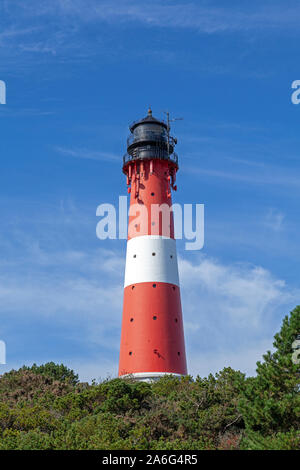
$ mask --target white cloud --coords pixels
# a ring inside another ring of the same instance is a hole
[[[123,291],[124,254],[104,249],[53,251],[42,249],[36,242],[30,244],[27,240],[22,258],[3,259],[0,268],[0,297],[2,324],[26,320],[27,325],[56,325],[65,339],[79,345],[74,356],[67,350],[60,349],[59,360],[78,368],[83,379],[117,374]],[[193,257],[193,262],[185,258],[180,260],[181,287],[186,343],[190,373],[204,375],[230,365],[248,373],[253,373],[256,361],[272,342],[272,338],[280,325],[283,315],[296,305],[298,292],[293,291],[282,281],[263,268],[244,264],[225,264],[207,257]],[[37,342],[47,342],[48,331],[42,326]],[[42,360],[58,360],[50,355],[54,353],[46,350]],[[33,358],[32,362],[41,362],[41,356]],[[26,358],[21,357],[19,367]],[[27,358],[33,356],[27,350]],[[8,342],[8,353],[12,348]],[[91,356],[89,350],[91,346],[93,351]]]
[[[285,216],[283,213],[277,210],[272,208],[268,212],[265,219],[265,226],[276,232],[280,231],[283,227],[283,223]]]
[[[188,355],[188,364],[189,374],[195,377],[198,375],[202,377],[206,377],[210,374],[214,374],[220,371],[225,367],[230,367],[236,370],[239,370],[249,376],[254,376],[256,373],[256,363],[263,360],[263,354],[265,354],[267,350],[273,350],[271,337],[269,340],[258,341],[255,345],[248,347],[249,348],[241,346],[237,352],[233,352],[226,348],[222,351],[215,352],[196,353]]]
[[[203,257],[195,265],[189,261],[181,259],[180,264],[181,281],[189,298],[197,297],[201,299],[201,303],[195,299],[192,303],[203,311],[203,315],[208,314],[212,311],[219,311],[220,322],[238,322],[239,326],[244,325],[248,327],[258,327],[268,309],[269,310],[277,304],[291,300],[291,295],[288,291],[285,282],[274,278],[271,273],[261,267],[240,264],[232,265],[224,265],[214,260]],[[191,301],[189,300],[189,307],[191,307]]]
[[[271,347],[274,334],[279,330],[283,317],[299,303],[299,290],[290,289],[283,280],[277,279],[268,271],[261,267],[244,264],[223,264],[216,260],[200,255],[197,261],[191,262],[186,259],[180,259],[179,265],[184,321],[189,370],[192,375],[205,375],[211,371],[217,371],[228,365],[250,374],[254,373],[256,361]]]

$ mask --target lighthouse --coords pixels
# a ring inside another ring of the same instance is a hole
[[[124,291],[124,295],[119,368],[119,377],[132,376],[135,380],[148,381],[156,380],[167,374],[178,376],[187,375],[185,346],[178,269],[172,205],[172,191],[177,189],[175,184],[178,167],[178,156],[174,151],[177,140],[170,135],[170,127],[169,114],[167,122],[154,118],[149,107],[147,117],[135,122],[130,126],[130,135],[127,141],[127,152],[123,159],[123,172],[126,176],[130,201]]]

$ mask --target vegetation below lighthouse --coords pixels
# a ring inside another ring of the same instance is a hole
[[[40,366],[25,367],[5,374],[0,378],[0,449],[146,449],[161,450],[232,449],[300,449],[300,415],[299,366],[292,359],[292,346],[300,330],[300,305],[284,318],[281,330],[274,338],[274,352],[265,354],[263,361],[257,364],[257,376],[246,378],[244,374],[229,367],[214,376],[192,380],[188,377],[181,378],[165,377],[152,384],[116,379],[92,384],[80,383],[76,374],[64,366],[51,363]]]

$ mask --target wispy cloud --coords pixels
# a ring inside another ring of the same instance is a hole
[[[68,342],[72,334],[71,343],[82,344],[83,350],[78,354],[73,355],[75,359],[87,353],[92,348],[104,352],[107,359],[112,350],[117,351],[119,340],[120,317],[122,306],[124,259],[116,253],[112,254],[104,249],[95,249],[88,251],[71,250],[53,252],[43,249],[35,242],[24,246],[24,253],[22,257],[2,256],[0,274],[1,334],[5,336],[7,331],[13,330],[13,335],[3,339],[9,344],[10,356],[14,355],[12,344],[16,342],[21,334],[23,343],[28,348],[28,336],[32,325],[38,326],[46,323],[56,330],[64,331]],[[57,357],[64,353],[60,348],[59,334],[56,342],[56,350],[48,351]],[[26,331],[20,331],[20,325],[26,323]],[[48,337],[45,330],[42,336]],[[29,349],[25,356],[31,355]],[[18,323],[13,325],[10,321]]]
[[[272,209],[269,209],[267,214],[265,218],[265,226],[273,231],[277,232],[283,229],[283,222],[285,218],[285,214],[275,209],[271,208]]]
[[[83,148],[77,149],[73,149],[61,147],[55,147],[55,151],[65,156],[73,157],[78,158],[95,160],[104,161],[120,162],[120,156],[107,152],[101,152],[90,150]]]
[[[144,0],[117,0],[113,2],[93,0],[39,0],[29,0],[22,2],[15,0],[4,0],[2,8],[5,25],[0,36],[0,46],[4,54],[6,49],[22,52],[48,54],[55,55],[64,50],[76,50],[79,55],[92,55],[101,44],[99,30],[92,32],[93,41],[88,42],[88,37],[83,35],[86,25],[95,25],[103,23],[110,26],[119,25],[123,28],[135,26],[141,26],[147,28],[163,28],[189,30],[210,35],[214,34],[263,32],[264,34],[278,31],[288,33],[292,31],[297,33],[300,16],[300,6],[295,1],[287,8],[282,8],[282,3],[264,4],[257,2],[242,9],[231,6],[222,7],[204,2],[185,2],[179,1],[173,2],[157,0],[150,3]],[[110,49],[110,55],[117,45]],[[160,55],[164,52],[160,49]]]
[[[19,37],[30,35],[35,32],[39,31],[42,29],[40,27],[36,27],[22,28],[19,29],[15,27],[11,27],[3,30],[0,33],[0,45],[1,47],[1,43],[8,39],[9,40]]]
[[[295,174],[295,172],[289,171],[284,168],[278,166],[278,167],[266,164],[262,165],[256,165],[252,163],[252,167],[257,167],[257,171],[251,171],[238,172],[222,170],[218,170],[211,168],[187,167],[184,168],[184,172],[196,175],[216,178],[226,180],[232,180],[245,183],[260,185],[269,185],[291,187],[300,187],[300,177]]]
[[[7,107],[1,107],[0,110],[0,116],[2,115],[6,117],[7,118],[11,118],[9,117],[15,118],[22,117],[20,118],[27,117],[36,117],[47,116],[55,114],[55,112],[53,111],[49,111],[33,108],[17,108],[11,107],[5,106]]]
[[[264,30],[268,29],[298,27],[300,16],[299,6],[294,2],[287,8],[283,9],[281,4],[275,2],[271,5],[254,2],[251,7],[240,9],[232,6],[222,7],[204,2],[164,2],[156,0],[152,2],[129,0],[116,0],[113,4],[107,1],[85,0],[53,0],[53,2],[30,0],[19,5],[23,14],[34,17],[43,16],[68,17],[70,21],[76,20],[93,22],[97,21],[116,22],[122,22],[131,21],[143,23],[150,26],[186,28],[192,28],[205,33],[248,30],[259,29]],[[16,1],[5,2],[8,8],[16,5]]]

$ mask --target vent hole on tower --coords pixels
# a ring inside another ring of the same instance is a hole
[[[137,255],[135,254],[134,253],[133,258],[136,258]]]
[[[152,226],[156,225],[155,224],[155,222],[152,222]]]
[[[153,320],[157,320],[157,316],[154,315],[153,318]]]
[[[173,291],[177,290],[176,289],[176,287],[174,286],[172,286]]]
[[[132,351],[130,351],[129,353],[130,357],[132,355]]]
[[[132,288],[132,290],[136,287],[133,285]]]
[[[130,318],[130,322],[133,322],[135,320],[132,318]]]
[[[153,251],[152,256],[155,256],[157,254],[154,252]]]
[[[178,319],[176,317],[175,319],[175,323],[178,323]]]
[[[180,356],[180,352],[176,353],[179,355],[177,356]]]
[[[156,284],[153,284],[153,288],[156,288]]]
[[[173,257],[173,255],[170,255],[171,260]]]
[[[151,196],[154,196],[156,194],[153,192],[152,191]]]

